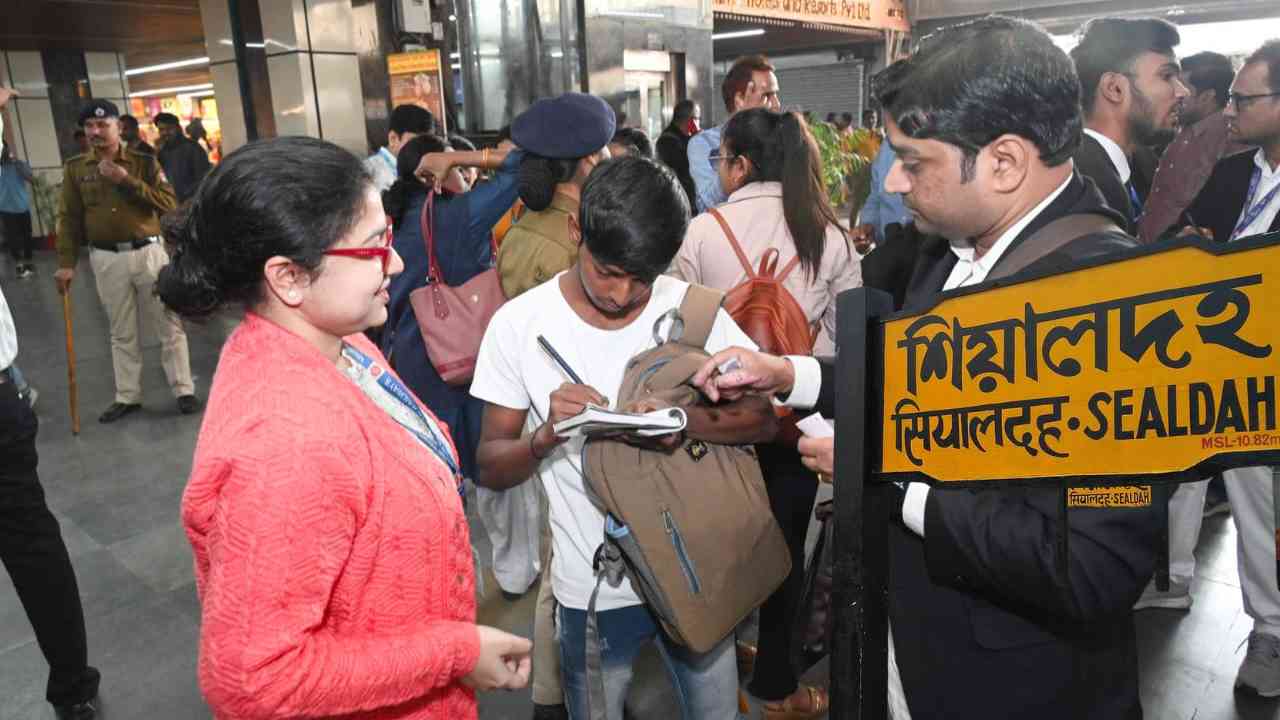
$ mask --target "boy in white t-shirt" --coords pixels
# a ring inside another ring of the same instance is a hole
[[[497,490],[514,487],[536,474],[543,483],[549,502],[553,549],[552,586],[558,604],[557,619],[566,704],[572,720],[585,720],[587,687],[585,655],[586,610],[596,579],[591,562],[603,539],[604,515],[586,495],[580,457],[583,440],[556,438],[551,425],[580,412],[588,402],[608,406],[619,390],[628,359],[655,345],[654,325],[665,312],[679,307],[689,284],[662,274],[680,247],[688,221],[688,201],[672,172],[650,160],[630,156],[600,164],[582,190],[578,259],[575,266],[504,305],[491,321],[482,343],[471,392],[487,404],[478,454],[479,484]],[[608,717],[620,719],[635,656],[643,645],[657,637],[685,720],[737,719],[737,671],[732,634],[707,654],[695,654],[666,639],[628,580],[616,588],[603,583],[597,601]],[[695,408],[688,411],[687,437],[718,443],[749,444],[770,440],[778,427],[768,399],[747,397],[711,411]],[[734,345],[753,346],[750,340],[721,309],[706,345],[710,353]],[[575,385],[536,342],[541,334],[584,382]],[[673,446],[685,438],[673,435],[665,441]],[[655,441],[634,438],[638,446]]]

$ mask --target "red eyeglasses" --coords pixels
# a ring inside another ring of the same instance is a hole
[[[384,244],[380,246],[370,247],[330,249],[323,252],[322,255],[331,256],[362,258],[380,258],[384,275],[388,273],[391,263],[393,235],[392,221],[390,217],[386,217],[386,229],[384,237]]]

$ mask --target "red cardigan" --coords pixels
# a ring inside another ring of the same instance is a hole
[[[202,617],[198,673],[201,687],[217,719],[352,717],[364,719],[464,719],[477,717],[474,694],[458,681],[474,668],[479,654],[472,559],[467,522],[455,483],[444,466],[311,345],[280,327],[250,312],[225,344],[215,376],[182,506],[183,521],[193,550]],[[382,355],[361,335],[345,340],[382,363]]]

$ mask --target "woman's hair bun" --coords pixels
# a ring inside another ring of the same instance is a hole
[[[157,293],[164,304],[179,315],[190,317],[202,317],[213,313],[224,304],[216,270],[200,256],[199,244],[194,217],[199,210],[195,202],[190,202],[162,218],[162,234],[167,244],[174,248],[169,264],[160,271],[156,285]]]

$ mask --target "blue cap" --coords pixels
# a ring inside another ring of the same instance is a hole
[[[577,159],[595,153],[609,143],[615,131],[615,112],[603,99],[593,95],[577,93],[566,93],[557,97],[539,100],[514,120],[511,126],[511,139],[523,150],[549,158]]]
[[[102,99],[94,99],[86,105],[81,111],[79,117],[79,124],[82,125],[88,120],[92,118],[96,118],[100,119],[110,117],[114,117],[118,118],[120,114],[118,107],[113,103],[108,100]]]

